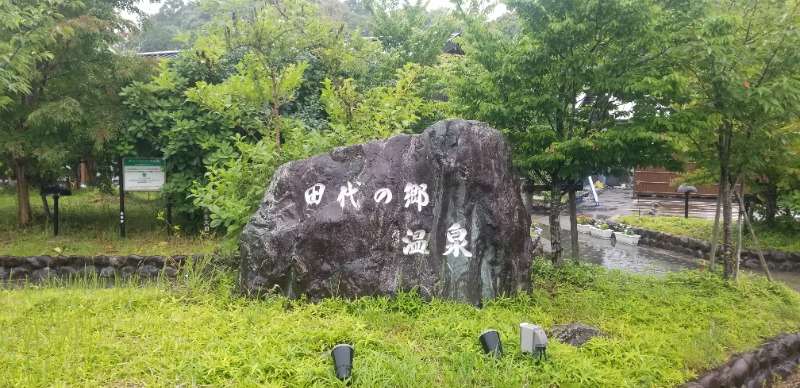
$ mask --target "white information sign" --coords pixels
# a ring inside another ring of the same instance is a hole
[[[124,191],[157,191],[161,189],[165,182],[166,178],[164,160],[160,158],[123,158],[123,167]]]

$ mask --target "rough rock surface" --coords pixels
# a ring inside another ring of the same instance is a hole
[[[597,328],[579,322],[566,325],[553,327],[551,335],[560,342],[576,347],[580,347],[594,337],[599,336],[610,338],[609,335]]]
[[[501,133],[479,122],[452,119],[438,122],[419,135],[403,135],[353,146],[337,148],[325,154],[284,164],[276,172],[259,209],[245,228],[240,239],[242,258],[239,283],[249,292],[280,291],[293,298],[305,294],[313,300],[331,296],[357,297],[368,295],[389,295],[416,287],[422,295],[479,304],[482,298],[491,298],[529,287],[532,244],[519,188],[519,180],[512,168],[509,147]]]

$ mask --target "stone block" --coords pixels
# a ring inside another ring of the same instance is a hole
[[[170,266],[179,266],[183,264],[186,260],[186,256],[184,255],[175,255],[171,257],[170,258],[168,264]]]
[[[71,265],[73,263],[70,259],[70,257],[63,255],[56,255],[56,256],[52,258],[52,263],[50,266],[55,268],[67,265]]]
[[[765,384],[769,381],[770,376],[769,372],[761,370],[757,375],[756,373],[756,375],[751,382],[753,387],[761,388],[765,386],[769,386]]]
[[[166,258],[163,256],[148,256],[145,261],[145,263],[149,264],[158,268],[163,268],[165,264]]]
[[[789,261],[789,258],[786,253],[778,251],[766,251],[765,254],[768,260],[781,263]]]
[[[136,270],[136,274],[141,277],[146,278],[153,277],[157,275],[159,271],[155,266],[151,265],[144,265]]]
[[[745,268],[754,269],[760,268],[760,265],[758,261],[757,260],[749,259],[747,260],[745,260],[742,264]]]
[[[726,365],[719,370],[718,369],[717,376],[718,380],[721,387],[734,387],[736,386],[735,382],[735,378],[732,372],[731,368]]]
[[[31,274],[31,270],[25,267],[19,266],[18,267],[14,267],[9,271],[9,275],[11,279],[23,279],[29,277]]]
[[[134,254],[127,256],[125,263],[126,266],[131,266],[138,267],[146,263],[146,257]]]
[[[765,347],[761,347],[755,354],[755,359],[758,363],[759,369],[763,370],[769,368],[772,364],[772,362],[769,350]]]
[[[785,362],[772,369],[772,373],[778,376],[782,379],[784,379],[790,375],[794,373],[797,367],[797,364],[793,362]]]
[[[97,274],[97,267],[93,265],[86,265],[84,266],[79,268],[78,271],[78,275],[80,276],[84,276],[89,277],[94,275]]]
[[[176,278],[178,274],[178,269],[169,266],[164,269],[164,273],[167,277],[172,278]]]
[[[107,266],[109,267],[105,267],[100,270],[99,275],[102,278],[110,278],[114,277],[115,273],[115,268],[111,266]]]
[[[54,276],[55,276],[56,272],[47,267],[35,270],[31,273],[31,278],[35,281],[39,281],[48,279]]]
[[[34,270],[49,267],[52,265],[53,261],[50,256],[32,256],[24,259],[29,267]]]
[[[721,384],[717,375],[716,370],[711,372],[707,373],[699,378],[698,382],[702,387],[707,388],[720,388]]]
[[[306,294],[311,301],[331,296],[356,297],[371,295],[393,295],[398,291],[418,290],[426,298],[436,297],[478,305],[483,298],[491,299],[502,294],[511,295],[530,287],[530,254],[534,247],[529,235],[529,224],[519,191],[519,180],[511,163],[510,147],[502,134],[482,123],[452,119],[438,122],[419,135],[403,135],[347,147],[336,148],[327,153],[287,163],[278,168],[258,210],[244,229],[240,238],[241,265],[238,280],[245,290],[258,294],[278,288],[293,298]]]
[[[14,256],[3,255],[5,256],[0,256],[0,267],[11,268],[24,265],[26,261],[21,258]]]
[[[108,256],[108,261],[110,265],[116,268],[120,268],[126,265],[126,260],[128,259],[124,256]]]
[[[97,255],[92,257],[92,262],[91,264],[98,267],[104,267],[110,265],[111,265],[109,261],[109,257],[105,255]]]
[[[57,269],[56,273],[60,276],[74,276],[78,274],[78,270],[71,266],[62,266]]]
[[[74,266],[76,268],[80,268],[86,266],[84,265],[89,265],[93,264],[93,260],[90,256],[78,255],[71,255],[67,258],[69,259],[68,265]]]
[[[741,358],[738,358],[732,363],[730,367],[733,381],[736,386],[741,386],[750,375],[750,366],[747,361]]]
[[[797,264],[800,264],[800,252],[795,252],[788,254],[789,260]]]
[[[788,262],[783,262],[778,265],[778,271],[786,272],[790,272],[794,270],[794,266],[792,263]]]

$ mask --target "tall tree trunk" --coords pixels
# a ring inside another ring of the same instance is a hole
[[[21,159],[15,159],[13,162],[13,168],[15,175],[17,190],[18,214],[20,223],[25,224],[30,224],[32,221],[31,205],[30,207],[28,184],[25,174],[25,161]]]
[[[552,259],[553,263],[559,266],[564,266],[563,253],[563,248],[561,244],[561,230],[560,223],[561,199],[561,181],[554,173],[551,177],[552,186],[551,191],[550,212],[549,216],[552,252],[553,256]]]
[[[715,269],[716,263],[716,255],[718,247],[719,225],[720,214],[721,206],[721,194],[718,189],[718,191],[716,207],[714,223],[712,229],[711,246],[709,255],[710,269]]]
[[[722,204],[722,215],[723,219],[722,242],[723,274],[724,278],[728,280],[733,279],[734,272],[735,260],[732,243],[732,186],[730,166],[730,136],[732,136],[732,123],[726,122],[720,129],[719,137],[717,145],[719,157],[720,169],[719,193]]]
[[[51,219],[51,215],[49,207],[49,204],[45,195],[40,195],[41,200],[45,213],[48,223]]]
[[[745,224],[749,230],[749,234],[756,248],[759,259],[760,264],[766,276],[769,281],[773,281],[772,276],[768,267],[759,242],[756,236],[751,222],[747,213],[745,211],[744,216]],[[739,204],[740,208],[744,208],[743,197],[735,193],[734,193]]]
[[[722,252],[723,272],[724,278],[729,280],[733,278],[734,268],[734,262],[732,240],[732,216],[731,187],[729,177],[729,172],[727,168],[723,168],[724,172],[721,173],[720,186],[720,194],[722,198],[722,214],[723,218],[722,239]]]
[[[576,196],[574,188],[571,185],[568,191],[569,212],[570,222],[570,232],[571,244],[572,258],[576,260],[579,258],[579,245],[578,240],[577,221]]]
[[[766,191],[764,194],[765,199],[764,203],[765,207],[765,220],[768,227],[771,228],[775,226],[775,218],[778,211],[778,204],[777,206],[778,196],[777,179],[769,179],[766,183]]]
[[[734,271],[733,276],[733,280],[738,284],[739,276],[739,263],[741,259],[742,238],[743,234],[743,220],[744,209],[740,208],[738,213],[737,224],[738,229],[737,230],[736,250],[735,259]]]

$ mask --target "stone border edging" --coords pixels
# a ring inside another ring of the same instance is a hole
[[[0,280],[16,280],[29,279],[35,281],[56,277],[97,276],[101,278],[128,277],[137,276],[141,278],[154,278],[162,275],[171,278],[177,277],[181,269],[188,265],[205,259],[207,255],[198,254],[188,256],[182,255],[168,256],[113,255],[109,256],[103,255],[92,256],[74,255],[60,255],[54,256],[46,255],[22,257],[4,255],[0,255]],[[210,259],[217,255],[209,255]]]
[[[689,382],[681,387],[685,388],[757,387],[770,386],[777,381],[784,379],[795,372],[800,362],[800,333],[778,335],[754,350],[749,352],[731,356],[727,362]]]
[[[708,241],[683,236],[673,235],[668,233],[632,226],[635,233],[641,236],[639,244],[651,246],[693,256],[701,257],[708,260],[711,245]],[[785,272],[800,272],[800,252],[793,252],[789,253],[773,250],[762,250],[769,269]],[[760,266],[757,251],[742,247],[742,264],[745,268],[758,269]],[[620,223],[611,221],[605,221],[612,229],[621,230]]]

